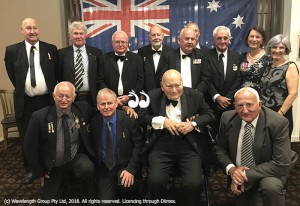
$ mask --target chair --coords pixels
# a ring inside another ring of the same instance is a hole
[[[0,97],[3,111],[3,115],[4,117],[1,121],[1,122],[3,129],[4,146],[4,150],[7,150],[8,140],[8,134],[13,132],[17,132],[18,131],[16,127],[17,127],[15,117],[14,105],[13,98],[13,91],[15,90],[5,90],[1,89],[0,92]],[[16,128],[12,130],[11,128]]]

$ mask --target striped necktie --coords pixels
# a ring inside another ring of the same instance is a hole
[[[82,50],[78,49],[76,50],[77,54],[75,64],[75,87],[78,91],[83,85],[83,75],[84,71],[83,66],[83,61],[81,51]]]

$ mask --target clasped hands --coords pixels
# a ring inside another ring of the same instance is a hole
[[[170,119],[166,118],[164,122],[163,127],[169,131],[172,135],[178,135],[183,134],[185,135],[194,129],[194,128],[191,121],[188,119],[187,118],[186,122],[177,122]]]
[[[244,187],[247,181],[248,181],[245,171],[248,170],[249,170],[249,168],[244,166],[239,166],[241,167],[233,167],[229,169],[229,173],[232,180],[231,185],[231,191],[236,195],[240,195],[243,191],[244,193]]]
[[[218,102],[217,108],[222,111],[223,110],[227,109],[231,104],[231,99],[228,98],[223,96],[218,96],[216,99],[217,104]]]

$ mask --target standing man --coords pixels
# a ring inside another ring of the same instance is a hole
[[[138,49],[138,54],[140,54],[144,59],[144,91],[148,92],[152,89],[161,87],[160,86],[160,85],[162,73],[162,62],[160,57],[165,53],[172,51],[174,51],[174,49],[164,44],[163,43],[164,34],[161,27],[157,26],[155,26],[151,27],[151,28],[148,36],[151,44]]]
[[[94,199],[94,165],[90,158],[94,158],[94,151],[91,143],[89,125],[89,104],[85,102],[77,102],[73,103],[76,95],[74,86],[69,82],[61,82],[56,85],[53,95],[55,104],[44,108],[33,113],[29,124],[25,139],[25,153],[35,180],[39,177],[42,188],[42,199],[58,199],[63,198],[62,186],[66,179],[66,173],[81,184],[81,198],[90,199]]]
[[[212,132],[213,138],[216,136],[219,126],[221,116],[224,111],[230,110],[234,109],[233,101],[234,95],[237,90],[241,88],[242,81],[241,76],[239,71],[239,67],[241,60],[241,55],[233,50],[229,50],[228,47],[231,37],[230,28],[223,26],[219,26],[214,29],[213,34],[215,44],[215,48],[211,49],[209,52],[208,59],[210,64],[211,74],[213,78],[211,78],[209,89],[206,95],[206,101],[214,111],[216,119]]]
[[[178,37],[178,41],[180,48],[171,52],[169,52],[162,56],[163,60],[163,64],[164,71],[171,68],[178,70],[181,74],[183,82],[183,86],[189,87],[197,90],[203,93],[208,89],[211,76],[210,74],[210,70],[208,62],[204,54],[198,49],[194,49],[196,44],[197,37],[195,31],[189,28],[183,28],[180,33],[180,36]]]
[[[32,182],[32,174],[29,169],[27,161],[24,154],[24,138],[32,112],[42,108],[50,104],[52,99],[51,95],[57,80],[55,71],[57,62],[57,49],[55,45],[50,44],[40,41],[40,32],[37,21],[32,18],[27,18],[22,21],[21,30],[25,40],[19,43],[6,47],[5,58],[5,65],[9,78],[15,89],[14,94],[14,105],[17,125],[19,132],[21,141],[23,162],[26,170],[25,180],[24,183],[27,184]]]
[[[132,52],[128,51],[128,38],[127,34],[123,31],[116,31],[112,36],[112,46],[114,51],[105,54],[101,57],[100,68],[100,72],[98,76],[98,89],[107,88],[113,90],[117,94],[118,98],[118,104],[125,107],[130,99],[129,92],[133,90],[139,97],[139,93],[143,88],[144,79],[143,68],[143,61],[141,56]]]
[[[72,43],[72,46],[69,46],[58,51],[59,57],[59,81],[69,81],[75,85],[76,91],[76,101],[87,101],[91,106],[96,106],[96,96],[98,91],[97,86],[97,75],[100,62],[100,58],[102,54],[101,50],[99,49],[85,44],[87,29],[83,22],[75,21],[69,26],[69,37]]]
[[[200,37],[200,30],[198,26],[195,22],[189,22],[186,26],[185,28],[189,28],[195,31],[196,33],[196,40],[197,38],[195,48],[201,49],[200,50],[204,53],[202,54],[206,54],[209,50],[209,48],[205,46],[201,45],[200,45],[199,41]]]
[[[205,136],[202,133],[205,126],[211,123],[214,119],[213,111],[209,107],[204,100],[202,93],[190,88],[183,87],[181,75],[178,71],[172,69],[165,72],[162,78],[161,87],[150,91],[149,96],[151,100],[150,105],[146,108],[141,109],[139,116],[141,125],[151,127],[151,136],[148,143],[146,143],[142,152],[145,154],[149,152],[148,160],[149,164],[149,172],[148,176],[149,194],[149,199],[167,199],[167,183],[169,179],[169,174],[173,166],[177,164],[183,181],[182,196],[179,205],[192,206],[199,205],[201,192],[203,181],[203,169],[208,172],[207,157],[210,153],[208,150],[208,143]]]
[[[237,91],[234,97],[234,101],[235,111],[228,111],[223,113],[221,120],[219,132],[216,141],[215,149],[217,157],[227,174],[231,182],[231,190],[236,196],[236,202],[238,206],[254,206],[258,205],[271,206],[285,206],[285,194],[284,187],[288,173],[297,159],[297,154],[291,150],[289,135],[288,123],[287,119],[275,112],[263,106],[260,100],[257,91],[252,88],[246,87]]]
[[[117,109],[118,104],[116,94],[111,90],[107,88],[99,90],[97,97],[97,107],[100,112],[91,121],[91,131],[96,153],[96,159],[97,171],[96,173],[98,190],[97,195],[98,199],[111,200],[117,199],[116,195],[117,187],[121,185],[126,188],[130,187],[134,184],[136,176],[141,168],[139,158],[141,150],[143,146],[143,137],[136,119],[131,118],[123,111]]]

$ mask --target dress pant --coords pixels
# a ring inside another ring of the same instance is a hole
[[[31,97],[26,95],[24,97],[24,110],[23,114],[21,118],[16,118],[16,121],[20,137],[21,144],[22,150],[22,155],[24,166],[26,170],[26,171],[30,171],[30,169],[24,153],[24,140],[29,122],[31,117],[31,115],[33,112],[45,107],[49,105],[52,102],[51,98],[52,99],[51,95],[47,94],[44,95]]]
[[[285,206],[285,194],[284,190],[285,178],[269,177],[267,177],[260,180],[259,184],[255,185],[249,190],[245,192],[240,195],[236,195],[236,205],[239,206]]]
[[[180,202],[176,202],[176,205],[189,206],[193,206],[200,205],[201,193],[203,186],[203,181],[204,179],[202,167],[202,161],[200,156],[193,148],[184,136],[177,136],[168,135],[162,136],[154,143],[154,146],[148,157],[149,165],[148,183],[149,195],[149,200],[162,199],[168,199],[167,183],[169,179],[169,175],[171,170],[176,163],[179,168],[180,175],[182,179],[182,192],[180,197],[178,197]]]
[[[75,183],[80,185],[80,199],[94,199],[94,178],[95,170],[94,165],[85,153],[77,153],[73,159],[68,163],[62,166],[53,167],[49,174],[50,178],[45,178],[44,186],[42,189],[42,198],[47,200],[52,199],[59,199],[64,197],[64,192],[63,187],[66,183],[65,181],[70,179],[75,180]],[[70,178],[65,178],[68,176]]]

